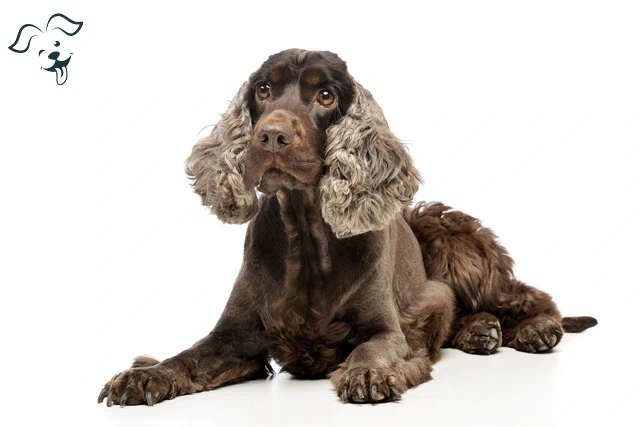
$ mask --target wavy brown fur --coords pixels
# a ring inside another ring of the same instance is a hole
[[[428,203],[420,202],[413,208],[406,208],[403,215],[419,241],[427,275],[432,278],[446,282],[454,289],[458,304],[458,319],[463,319],[475,313],[492,313],[500,323],[500,328],[505,345],[522,351],[536,352],[549,350],[560,342],[563,332],[563,319],[551,297],[546,293],[524,284],[515,278],[513,272],[513,261],[491,230],[485,227],[475,218],[440,203]],[[578,323],[585,326],[583,330],[596,324],[590,321],[576,322],[569,320],[564,323],[570,326],[569,332],[580,330]],[[460,348],[467,343],[456,342],[454,335],[448,344]],[[462,320],[453,326],[456,331],[468,325]],[[486,328],[487,321],[483,319],[482,323]],[[464,335],[466,341],[469,335]]]
[[[244,171],[242,161],[246,153],[249,141],[253,133],[251,119],[245,98],[247,85],[245,82],[241,87],[228,108],[208,137],[202,139],[195,146],[185,165],[185,171],[192,181],[192,186],[195,192],[201,196],[203,205],[208,207],[221,221],[229,223],[243,223],[254,217],[258,209],[258,200],[254,189],[246,186],[243,179]]]
[[[389,224],[399,210],[410,203],[421,182],[420,177],[405,147],[391,132],[381,109],[369,91],[356,83],[354,101],[345,115],[338,124],[328,129],[325,162],[328,169],[320,183],[323,217],[338,237],[346,237],[384,228]]]

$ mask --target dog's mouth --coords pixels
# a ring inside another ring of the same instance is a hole
[[[262,175],[262,179],[277,179],[288,175],[292,175],[275,167],[272,167],[265,171],[266,172]]]
[[[260,149],[250,149],[244,159],[244,182],[247,187],[254,188],[264,194],[274,194],[280,189],[303,189],[317,185],[322,171],[321,159],[317,156],[300,154],[296,156],[285,157],[266,152]]]
[[[278,188],[285,187],[293,187],[299,181],[292,175],[275,167],[271,167],[262,174],[256,188],[262,192],[268,194],[273,194]]]
[[[56,80],[58,85],[61,85],[65,83],[68,77],[68,73],[67,66],[70,62],[71,56],[65,60],[61,61],[55,60],[54,64],[50,67],[43,70],[57,73],[56,74]]]

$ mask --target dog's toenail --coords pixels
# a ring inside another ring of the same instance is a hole
[[[379,400],[379,397],[377,391],[377,385],[372,385],[370,392],[372,401],[373,400]]]
[[[106,388],[103,388],[100,393],[97,401],[100,405],[103,402],[107,394],[107,392]]]
[[[390,390],[393,395],[396,399],[401,399],[401,394],[397,389],[395,386],[390,386]]]
[[[149,406],[153,406],[155,402],[154,402],[152,393],[150,392],[152,391],[147,391],[145,395],[147,405]]]
[[[364,399],[364,392],[361,386],[357,384],[356,391],[358,395],[359,399]]]

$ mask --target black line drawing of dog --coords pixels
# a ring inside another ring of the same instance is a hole
[[[79,32],[84,22],[77,22],[70,19],[62,14],[58,13],[51,16],[48,21],[44,32],[36,26],[31,24],[25,24],[20,28],[16,39],[9,49],[17,53],[26,53],[30,47],[33,38],[38,36],[37,41],[41,48],[38,53],[42,65],[40,69],[51,72],[55,72],[57,84],[62,85],[68,80],[68,71],[67,67],[74,53],[65,51],[60,40],[65,36],[73,36]]]

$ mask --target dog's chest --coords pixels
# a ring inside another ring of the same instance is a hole
[[[271,356],[288,372],[300,377],[323,377],[345,359],[350,349],[348,342],[352,330],[340,312],[340,304],[336,304],[335,297],[341,294],[331,270],[332,265],[327,235],[318,208],[313,200],[313,195],[293,191],[289,193],[277,194],[282,222],[285,252],[281,267],[275,269],[282,274],[274,274],[275,281],[280,282],[275,293],[267,296],[262,318],[265,329],[267,347]]]
[[[284,370],[296,376],[310,378],[324,377],[344,361],[354,346],[349,342],[353,332],[347,321],[334,319],[328,323],[321,319],[313,320],[313,314],[297,312],[295,308],[287,308],[283,305],[274,309],[270,316],[265,316],[265,336],[268,350],[271,357],[282,366]]]
[[[308,192],[292,191],[269,199],[266,214],[254,223],[251,256],[261,268],[261,274],[267,277],[261,290],[261,317],[265,332],[265,342],[270,354],[286,371],[301,377],[323,377],[344,360],[357,344],[365,340],[366,330],[358,331],[356,325],[358,316],[357,309],[350,304],[351,297],[366,279],[368,272],[378,261],[380,251],[376,243],[376,236],[372,233],[338,241],[327,224],[322,219],[317,196]]]
[[[267,298],[263,316],[267,345],[270,355],[288,372],[299,377],[324,377],[346,358],[352,347],[348,342],[352,335],[351,328],[342,313],[336,312],[337,305],[331,303],[329,297],[332,287],[321,274],[311,274],[320,270],[320,266],[307,258],[302,256],[299,266],[295,266],[298,275],[291,276],[291,265],[287,265],[287,273],[282,285],[282,292]]]

